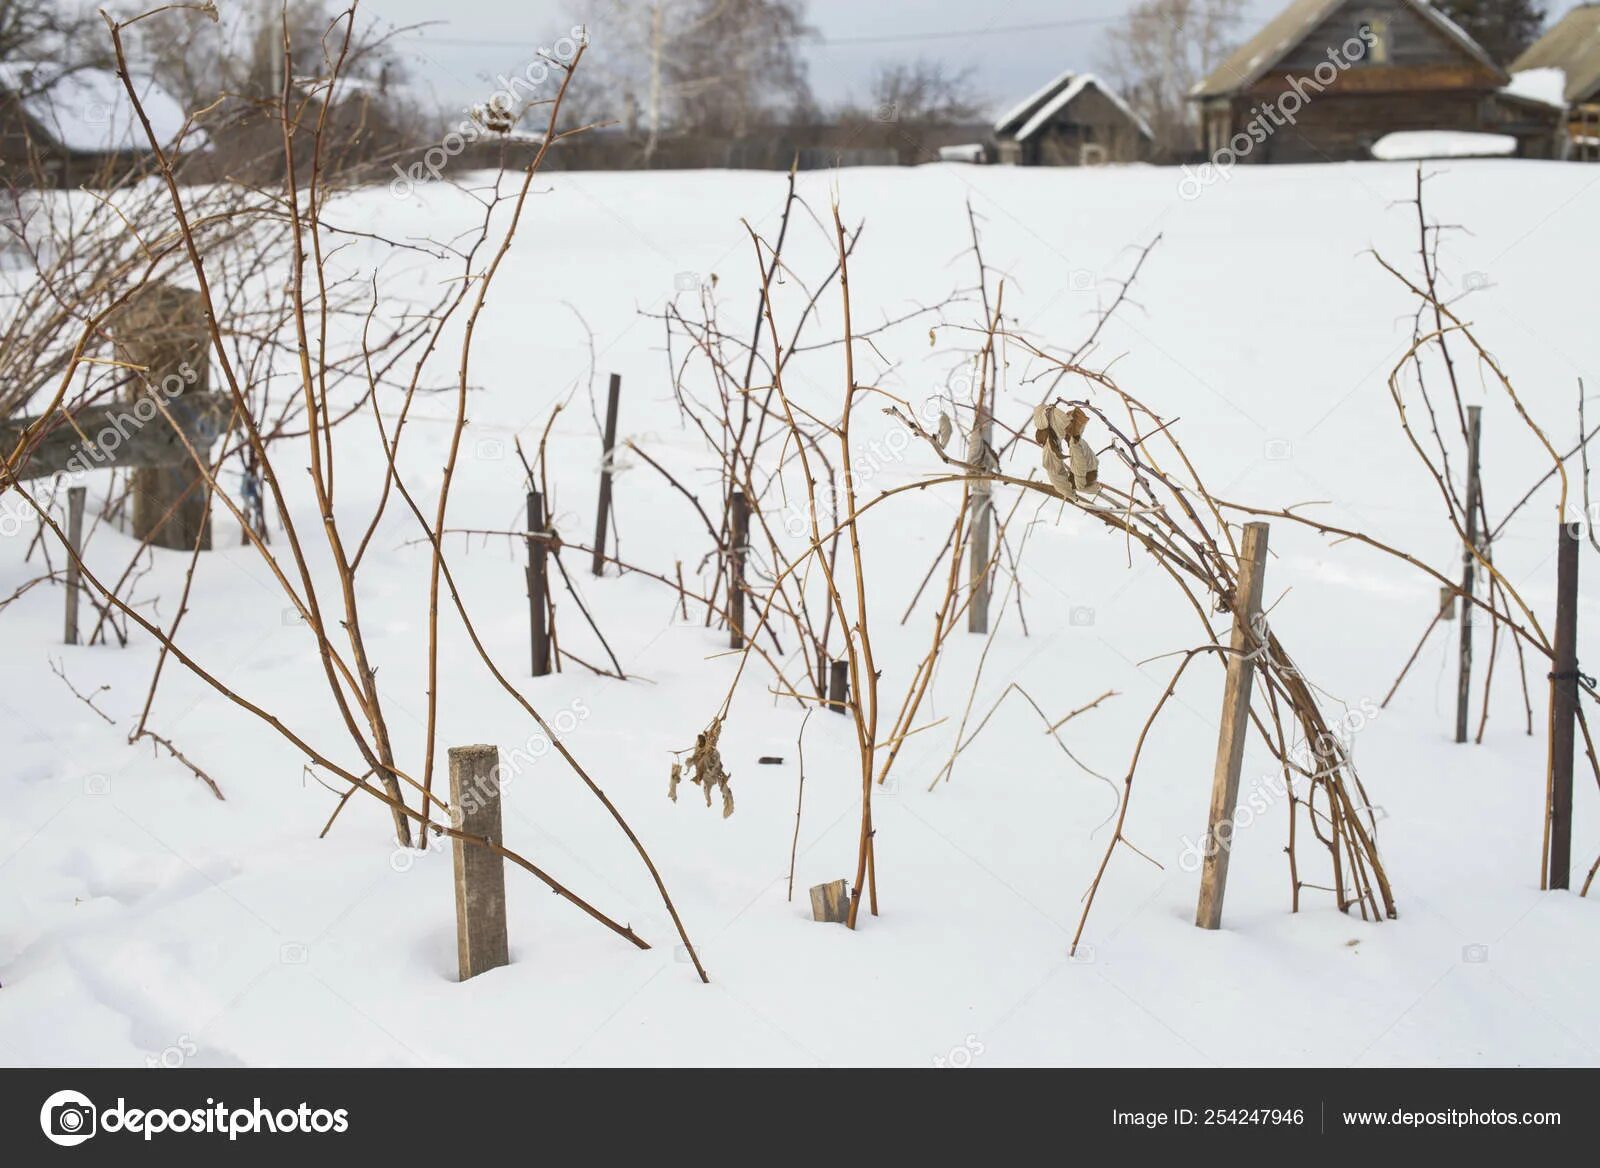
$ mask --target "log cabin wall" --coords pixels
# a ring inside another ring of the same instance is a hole
[[[1279,104],[1292,89],[1304,97],[1290,125],[1275,126],[1266,138],[1238,156],[1241,162],[1262,163],[1338,161],[1370,158],[1372,143],[1393,132],[1427,130],[1510,134],[1518,139],[1518,155],[1534,157],[1560,156],[1555,137],[1560,113],[1507,105],[1496,93],[1507,80],[1502,70],[1423,17],[1405,0],[1350,0],[1319,21],[1257,82],[1229,95],[1205,99],[1200,112],[1206,153],[1214,154],[1258,119],[1271,123],[1260,111],[1265,107],[1285,108]],[[1350,63],[1324,87],[1316,74],[1319,64],[1326,80],[1331,52]]]

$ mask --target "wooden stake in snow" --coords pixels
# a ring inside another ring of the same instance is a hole
[[[1550,833],[1548,884],[1549,889],[1569,889],[1570,883],[1573,790],[1574,726],[1578,711],[1580,677],[1576,649],[1580,535],[1578,524],[1561,524],[1558,555],[1558,587],[1551,702],[1550,760],[1551,783],[1549,803]]]
[[[848,712],[849,685],[849,663],[846,658],[831,662],[830,671],[828,707],[835,712],[843,715]]]
[[[1461,591],[1461,615],[1459,649],[1458,693],[1455,740],[1458,744],[1467,742],[1471,685],[1473,602],[1476,568],[1477,529],[1480,465],[1481,406],[1468,406],[1468,442],[1466,540],[1463,556],[1463,573]]]
[[[83,525],[86,496],[86,487],[76,486],[68,489],[68,517],[67,534],[69,549],[66,568],[65,627],[65,644],[76,646],[79,642],[79,611],[81,578],[80,559],[83,543]]]
[[[139,423],[134,429],[168,430],[165,419],[154,404],[141,399],[157,396],[170,413],[177,400],[209,393],[209,339],[206,308],[200,293],[170,284],[149,285],[130,298],[113,323],[119,358],[142,370],[129,399],[131,414]],[[148,539],[152,546],[174,550],[211,549],[210,489],[202,472],[185,451],[174,465],[146,467],[132,474],[132,535],[138,539]],[[195,443],[202,456],[211,443]]]
[[[971,530],[969,548],[969,581],[971,592],[968,620],[969,633],[986,634],[988,630],[990,591],[991,530],[993,511],[992,486],[987,478],[980,477],[974,480],[971,487],[969,510]],[[979,400],[967,452],[969,462],[989,466],[993,427],[981,386]]]
[[[603,440],[603,456],[592,571],[596,577],[604,575],[609,517],[612,500],[612,469],[616,442],[621,383],[621,375],[613,373],[610,377],[607,410]]]
[[[1208,827],[1203,852],[1201,883],[1196,920],[1198,928],[1219,929],[1231,850],[1243,752],[1247,733],[1256,653],[1261,646],[1257,635],[1268,541],[1268,524],[1252,523],[1245,525],[1233,612],[1234,620],[1229,654]]]
[[[542,495],[537,491],[528,491],[527,496],[528,563],[527,571],[530,617],[533,676],[546,676],[552,671],[548,622],[548,561],[547,532]]]
[[[843,923],[847,920],[849,898],[847,880],[841,879],[829,883],[813,886],[810,891],[814,922]]]
[[[459,977],[462,982],[485,971],[509,964],[503,857],[487,848],[454,839],[453,860],[456,899]],[[499,749],[489,744],[449,749],[452,825],[465,834],[482,837],[499,846],[503,845],[501,799],[498,770]]]
[[[729,582],[730,648],[743,649],[745,637],[744,629],[746,600],[745,593],[745,557],[748,544],[749,506],[747,497],[742,490],[735,490],[730,494],[729,513]]]

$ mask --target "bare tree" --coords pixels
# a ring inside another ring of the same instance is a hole
[[[590,27],[597,58],[596,80],[610,88],[615,116],[642,138],[644,160],[648,166],[668,130],[740,137],[767,120],[777,109],[806,107],[811,99],[798,44],[810,31],[804,20],[804,0],[592,0],[580,10]]]
[[[982,115],[986,102],[975,86],[972,67],[953,70],[943,62],[927,58],[918,58],[911,61],[878,65],[874,73],[871,90],[875,115],[879,120],[937,124],[951,124],[973,121]]]
[[[1178,155],[1194,148],[1194,124],[1186,95],[1234,49],[1245,0],[1141,0],[1108,32],[1104,68],[1126,98],[1149,123],[1159,148]]]

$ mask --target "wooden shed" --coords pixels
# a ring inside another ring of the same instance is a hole
[[[111,70],[88,68],[67,69],[54,63],[0,62],[0,185],[23,187],[105,185],[151,158],[148,140],[119,77]],[[204,144],[204,134],[187,128],[183,108],[148,76],[134,76],[133,83],[147,118],[164,148],[197,149]]]
[[[1148,157],[1153,139],[1148,125],[1119,95],[1092,74],[1069,72],[1059,76],[1006,113],[995,125],[998,162],[1013,165],[1075,166],[1137,161]]]
[[[1466,32],[1425,0],[1295,0],[1194,88],[1189,98],[1200,106],[1201,144],[1209,156],[1229,150],[1239,162],[1311,162],[1370,158],[1373,145],[1387,135],[1415,130],[1505,134],[1516,139],[1520,156],[1549,156],[1560,115],[1549,106],[1506,91],[1510,78]]]
[[[1562,99],[1567,109],[1567,131],[1570,141],[1570,157],[1577,160],[1600,161],[1600,5],[1586,3],[1570,11],[1514,62],[1511,68],[1520,77],[1538,70],[1557,69],[1562,70]]]

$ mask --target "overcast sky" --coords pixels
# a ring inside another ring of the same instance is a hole
[[[865,102],[874,65],[926,55],[958,68],[971,65],[977,87],[993,109],[1007,106],[1067,69],[1093,71],[1103,67],[1104,33],[1136,0],[822,0],[808,0],[808,19],[818,34],[806,51],[813,91],[825,106],[855,98]],[[451,109],[474,105],[493,89],[496,74],[521,69],[572,27],[579,0],[359,0],[365,17],[387,27],[427,26],[396,40],[419,94]],[[1290,0],[1247,0],[1242,36],[1249,36]],[[225,14],[276,0],[217,0]],[[1551,20],[1573,6],[1574,0],[1549,0]]]
[[[1019,98],[1065,69],[1094,69],[1100,64],[1102,33],[1134,0],[994,0],[976,5],[967,0],[809,0],[809,20],[820,36],[807,52],[812,88],[826,106],[855,96],[864,100],[875,63],[925,56],[972,68],[978,87],[994,106]],[[421,89],[451,106],[481,100],[487,81],[500,71],[523,67],[539,47],[549,45],[572,26],[573,0],[361,0],[364,12],[396,26],[433,21],[426,31],[404,40],[405,57]],[[1253,6],[1269,14],[1281,0],[1252,0]]]

